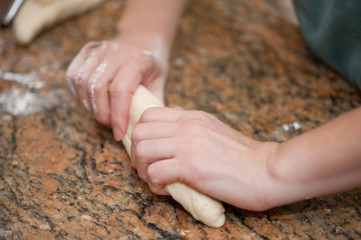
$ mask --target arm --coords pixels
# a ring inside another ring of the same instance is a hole
[[[166,108],[155,108],[146,110],[133,131],[133,146],[132,163],[137,167],[140,177],[147,181],[153,191],[160,194],[167,194],[164,190],[164,185],[176,181],[183,182],[208,195],[238,207],[250,210],[263,210],[308,198],[347,190],[361,185],[361,125],[361,108],[356,109],[337,118],[320,127],[282,143],[255,141],[230,128],[211,115],[203,112]]]
[[[91,42],[86,44],[70,65],[67,71],[67,79],[73,92],[80,100],[86,109],[93,112],[99,122],[112,127],[115,139],[120,140],[124,135],[128,120],[128,113],[131,97],[138,85],[142,84],[159,98],[163,99],[164,86],[168,69],[168,59],[171,46],[175,35],[177,24],[187,0],[170,1],[166,0],[130,0],[127,4],[122,17],[118,25],[118,34],[113,40],[98,42]]]
[[[274,158],[270,163],[271,174],[276,187],[273,189],[276,193],[277,199],[269,199],[277,205],[279,205],[305,199],[352,189],[361,185],[361,108],[357,108],[336,118],[321,126],[281,144]]]
[[[168,57],[170,48],[173,41],[181,14],[188,0],[179,0],[175,1],[163,0],[153,0],[149,1],[139,0],[129,0],[127,4],[121,19],[118,25],[118,35],[120,36],[125,35],[133,41],[138,41],[143,42],[145,37],[148,46],[148,50],[153,51],[158,51]]]

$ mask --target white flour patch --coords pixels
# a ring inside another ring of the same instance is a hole
[[[26,87],[36,89],[40,89],[44,87],[45,86],[45,82],[37,71],[33,71],[30,73],[16,73],[5,71],[4,71],[0,69],[0,78],[1,78],[6,81],[11,81],[16,82]]]
[[[58,90],[49,92],[43,94],[38,92],[33,92],[28,89],[23,89],[14,87],[7,91],[0,92],[0,113],[4,112],[8,113],[12,115],[28,115],[36,113],[46,109],[47,108],[57,106],[62,106],[66,107],[73,106],[75,102],[68,101],[64,99],[60,100],[59,101],[59,97],[63,94],[62,90]]]
[[[10,240],[10,236],[11,237],[13,233],[12,231],[0,228],[0,237],[5,238],[9,238]]]
[[[27,114],[31,114],[36,112],[42,109],[42,106],[38,104],[38,98],[36,94],[31,92],[22,90],[17,88],[14,88],[9,91],[10,92],[0,93],[0,109],[2,109],[5,111],[14,115]]]
[[[95,96],[95,84],[92,84],[90,88],[91,94],[91,102],[94,113],[97,112],[97,108]]]

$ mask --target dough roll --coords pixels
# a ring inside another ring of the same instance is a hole
[[[185,184],[179,182],[175,182],[166,186],[166,189],[174,199],[180,203],[194,218],[211,227],[221,227],[225,221],[224,208],[221,202],[209,197]],[[134,93],[130,107],[129,114],[129,121],[126,133],[122,141],[128,154],[130,155],[131,145],[131,136],[133,128],[145,110],[151,107],[164,107],[163,103],[149,91],[144,87],[140,85]]]

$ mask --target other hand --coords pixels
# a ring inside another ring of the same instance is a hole
[[[66,74],[69,85],[74,95],[78,97],[86,109],[93,112],[96,118],[99,122],[108,126],[112,127],[115,139],[120,140],[123,136],[126,130],[128,119],[128,112],[132,95],[139,84],[143,84],[147,88],[160,99],[163,100],[163,93],[167,70],[167,59],[156,53],[158,52],[148,50],[147,46],[122,38],[118,38],[110,41],[90,42],[86,44],[72,62],[68,69]]]

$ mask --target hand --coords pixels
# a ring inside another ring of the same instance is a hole
[[[156,50],[150,51],[151,47],[147,46],[138,40],[134,41],[123,37],[108,41],[96,42],[90,42],[86,44],[75,58],[69,67],[66,74],[69,85],[74,95],[78,97],[86,109],[93,112],[97,120],[101,123],[112,127],[114,136],[116,140],[120,140],[123,136],[126,130],[128,119],[128,112],[132,94],[139,84],[143,84],[147,88],[160,99],[163,100],[163,93],[167,70],[167,57],[160,54]]]
[[[272,183],[269,171],[268,161],[277,151],[279,144],[271,142],[263,143],[251,139],[230,128],[213,116],[202,111],[187,111],[177,108],[149,108],[143,114],[138,123],[133,129],[132,140],[133,141],[131,159],[133,165],[137,168],[139,176],[148,183],[151,190],[158,194],[168,194],[164,189],[165,185],[177,181],[185,183],[208,195],[236,206],[251,210],[263,210],[273,206],[267,200],[268,195],[272,193],[272,187],[267,187]]]

